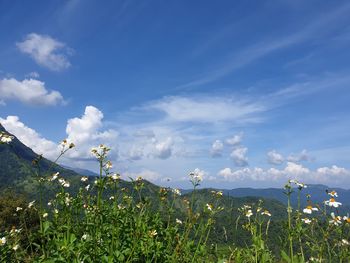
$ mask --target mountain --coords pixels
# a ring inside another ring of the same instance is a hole
[[[36,177],[48,176],[48,173],[51,174],[58,172],[64,177],[69,177],[71,183],[78,182],[81,176],[77,173],[69,169],[64,168],[37,154],[21,142],[14,136],[14,138],[12,142],[8,144],[0,144],[0,189],[8,188],[12,188],[19,192],[27,193],[30,195],[34,194],[37,186],[38,185]],[[2,125],[0,123],[0,131],[8,133]],[[33,160],[36,160],[40,159],[37,165],[33,165]]]
[[[348,211],[350,207],[350,190],[339,188],[331,188],[324,185],[317,184],[315,185],[310,184],[305,188],[301,191],[300,200],[303,207],[307,204],[307,195],[311,195],[310,199],[314,204],[318,204],[322,205],[322,202],[330,198],[330,197],[326,192],[326,190],[331,191],[335,190],[338,194],[337,201],[341,202],[344,208],[347,208]],[[241,197],[252,196],[266,198],[272,198],[277,200],[287,205],[287,197],[284,193],[284,189],[280,188],[268,188],[264,189],[244,188],[237,188],[235,189],[227,190],[223,190],[225,195],[228,195],[234,197]],[[296,207],[297,201],[297,189],[294,189],[294,193],[292,194],[291,201],[292,205]]]
[[[88,176],[93,176],[97,177],[100,175],[98,174],[97,173],[87,169],[78,168],[76,167],[72,167],[66,166],[61,164],[62,167],[73,171],[81,175]]]

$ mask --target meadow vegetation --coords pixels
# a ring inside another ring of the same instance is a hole
[[[155,199],[144,193],[146,181],[139,177],[131,180],[131,188],[124,187],[120,175],[112,171],[113,165],[108,158],[109,149],[104,144],[90,150],[99,165],[99,177],[93,178],[81,177],[77,191],[71,192],[72,183],[58,172],[35,173],[39,191],[38,199],[26,201],[24,197],[13,198],[17,195],[10,192],[3,193],[0,202],[0,262],[150,262],[341,262],[350,262],[350,219],[348,214],[340,214],[338,209],[342,204],[337,201],[337,192],[331,191],[325,194],[325,202],[321,204],[314,204],[310,195],[308,199],[308,205],[292,207],[290,200],[292,194],[300,197],[307,186],[295,180],[289,180],[284,189],[289,204],[280,208],[285,215],[274,227],[274,214],[265,208],[269,205],[260,201],[244,204],[238,209],[239,216],[228,226],[217,228],[223,213],[231,208],[224,205],[222,192],[214,190],[210,192],[211,198],[203,202],[198,202],[202,190],[198,189],[202,180],[200,174],[195,171],[188,174],[194,190],[183,197],[178,189],[160,188]],[[233,243],[215,243],[212,237],[213,232],[220,231],[220,235],[225,236],[231,227],[234,234],[244,233],[245,237],[241,244]],[[62,150],[56,161],[75,145],[64,140],[61,144]],[[10,144],[14,137],[1,131],[0,136],[1,144]],[[56,192],[48,201],[45,191],[47,186]],[[39,168],[40,158],[32,164]]]

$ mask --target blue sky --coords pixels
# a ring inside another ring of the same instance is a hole
[[[0,1],[0,122],[12,133],[37,152],[53,160],[59,150],[57,144],[65,137],[78,146],[60,161],[66,165],[96,170],[96,165],[88,149],[102,142],[112,147],[111,159],[115,169],[126,178],[140,175],[158,184],[189,188],[187,174],[197,167],[204,177],[203,186],[231,188],[242,186],[260,187],[281,186],[290,178],[296,178],[307,183],[319,183],[350,188],[350,86],[350,16],[350,5],[348,1],[175,1],[84,1],[80,0],[60,1]]]

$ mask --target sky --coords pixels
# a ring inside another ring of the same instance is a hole
[[[0,0],[0,123],[11,133],[36,152],[52,160],[59,154],[62,138],[75,143],[76,147],[58,161],[63,165],[97,171],[98,165],[89,149],[102,143],[112,148],[109,157],[113,164],[113,170],[126,178],[140,176],[159,185],[186,188],[190,188],[188,174],[195,170],[203,176],[202,187],[232,188],[241,187],[282,187],[291,178],[310,184],[322,184],[350,189],[350,15],[350,3],[346,1],[303,1],[299,0],[259,1],[185,1],[80,0],[24,1]]]

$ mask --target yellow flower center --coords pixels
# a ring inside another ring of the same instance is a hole
[[[335,202],[335,199],[334,198],[330,198],[330,202]]]

